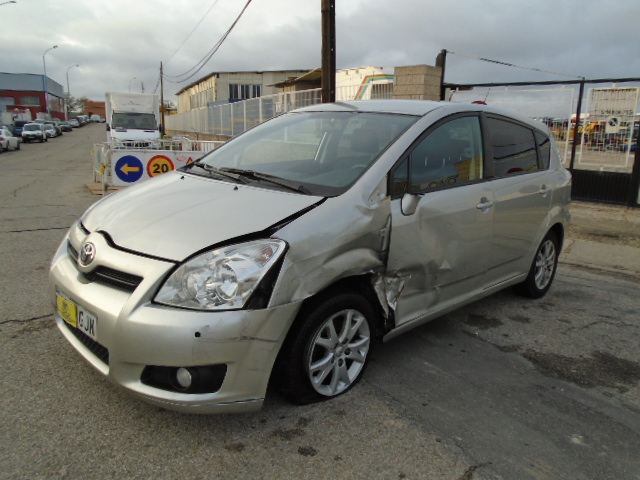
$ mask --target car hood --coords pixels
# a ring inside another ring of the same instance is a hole
[[[177,261],[181,261],[198,251],[233,238],[262,231],[282,220],[320,201],[322,197],[304,195],[228,183],[202,177],[171,172],[113,194],[91,207],[82,218],[83,225],[90,231],[100,231],[106,233],[117,246],[144,254]]]

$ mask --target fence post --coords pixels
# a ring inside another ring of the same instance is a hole
[[[640,206],[640,145],[636,147],[634,158],[634,164],[631,176],[627,206],[636,208]]]
[[[578,137],[579,137],[578,133],[580,121],[582,105],[582,98],[584,94],[585,80],[583,76],[580,84],[577,105],[576,119],[573,134],[570,164],[569,169],[572,172],[574,168]],[[569,119],[569,124],[570,126],[571,119]],[[582,137],[580,134],[580,140]]]

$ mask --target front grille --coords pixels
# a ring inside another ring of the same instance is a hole
[[[100,360],[107,365],[109,364],[109,352],[107,348],[103,346],[96,342],[92,339],[75,328],[65,322],[63,322],[69,331],[84,345]]]
[[[78,259],[78,255],[79,255],[78,251],[74,249],[70,242],[67,242],[67,250],[70,257],[77,263]]]
[[[132,292],[136,289],[138,285],[142,282],[143,278],[138,276],[119,271],[108,267],[100,266],[93,271],[84,275],[89,281],[94,282],[106,283],[106,284]]]
[[[83,274],[88,281],[106,284],[126,291],[133,292],[143,280],[143,277],[131,274],[107,267],[99,266],[95,270]],[[69,255],[77,265],[78,257],[78,252],[68,241],[67,250]]]

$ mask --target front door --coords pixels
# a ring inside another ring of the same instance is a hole
[[[387,265],[387,282],[394,284],[397,290],[395,307],[396,327],[407,324],[443,310],[482,290],[488,262],[487,254],[492,243],[494,197],[483,181],[484,170],[482,141],[479,118],[474,115],[454,117],[444,120],[426,132],[392,171],[391,232]]]

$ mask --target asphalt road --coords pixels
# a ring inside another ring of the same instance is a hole
[[[640,282],[635,278],[562,265],[549,296],[537,301],[523,300],[507,290],[455,312],[377,348],[363,382],[346,395],[332,401],[304,407],[290,406],[274,392],[269,392],[263,411],[252,415],[192,416],[161,410],[135,400],[100,377],[70,348],[53,323],[52,302],[47,293],[47,272],[50,259],[69,226],[97,198],[84,186],[92,180],[91,147],[106,137],[103,123],[80,128],[43,144],[24,145],[21,151],[0,154],[0,295],[0,365],[2,369],[0,403],[0,478],[14,479],[447,479],[460,480],[483,479],[640,479]]]

